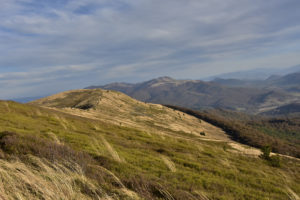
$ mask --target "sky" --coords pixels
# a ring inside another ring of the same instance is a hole
[[[98,85],[114,82],[138,82],[162,76],[169,76],[180,79],[198,79],[223,73],[259,68],[283,68],[300,64],[300,0],[140,0],[0,0],[0,99],[45,95],[71,89],[83,88],[92,85]]]

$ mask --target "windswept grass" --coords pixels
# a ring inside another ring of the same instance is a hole
[[[294,159],[282,158],[282,168],[275,168],[269,165],[264,160],[234,152],[226,142],[203,141],[198,138],[203,136],[196,136],[187,132],[178,132],[174,131],[170,134],[161,134],[145,131],[141,129],[76,116],[49,109],[9,102],[0,102],[0,132],[2,132],[0,139],[1,148],[5,156],[3,162],[10,162],[11,157],[17,157],[26,167],[31,166],[21,157],[33,156],[41,160],[45,159],[49,165],[56,163],[67,168],[67,163],[76,163],[82,174],[86,179],[72,180],[74,188],[86,198],[97,199],[97,197],[106,198],[106,195],[113,199],[137,199],[137,195],[145,199],[258,199],[288,199],[292,190],[298,196],[300,192],[300,162]],[[169,161],[176,170],[171,170],[164,159]],[[117,154],[120,160],[116,159],[112,156],[111,149]],[[67,129],[65,129],[61,123],[62,118]],[[99,186],[101,191],[94,190]],[[71,200],[71,195],[65,198]],[[110,145],[110,151],[106,142]],[[50,191],[56,191],[50,187]]]

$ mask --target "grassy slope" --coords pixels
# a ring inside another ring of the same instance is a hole
[[[286,115],[271,115],[273,116],[265,115],[249,115],[244,113],[221,109],[210,109],[212,110],[201,111],[203,112],[213,114],[227,119],[231,121],[236,121],[243,122],[247,125],[254,127],[252,128],[257,128],[267,134],[287,141],[295,144],[300,145],[300,114],[293,113]]]
[[[12,102],[0,102],[0,132],[7,131],[16,132],[23,137],[35,135],[39,138],[43,138],[71,146],[74,150],[87,152],[93,159],[96,165],[104,167],[108,173],[114,173],[126,188],[134,191],[140,196],[147,199],[156,198],[197,199],[287,199],[291,195],[291,190],[300,195],[300,184],[299,161],[282,158],[282,168],[273,168],[259,158],[246,156],[235,152],[224,142],[202,141],[199,136],[183,131],[164,129],[158,126],[164,134],[149,132],[139,128],[129,127],[115,123],[110,123],[106,120],[102,121],[80,117],[45,108],[35,106],[23,105]],[[92,185],[98,185],[113,198],[121,198],[120,187],[108,182],[96,183],[93,178],[85,178]],[[0,161],[1,169],[6,169],[5,165],[14,165],[15,161],[5,159]],[[13,185],[21,184],[2,175],[1,182]],[[28,170],[40,177],[54,183],[54,180],[46,178],[34,170],[27,163]],[[27,188],[22,184],[22,191],[31,191]],[[8,171],[11,177],[15,175]],[[24,197],[30,198],[23,192]]]
[[[300,124],[299,118],[290,118],[292,119],[284,118],[264,118],[257,116],[247,115],[240,113],[222,110],[217,110],[197,111],[186,108],[175,106],[168,105],[168,107],[185,112],[186,113],[207,121],[221,128],[227,132],[231,137],[231,138],[244,144],[256,147],[261,148],[267,145],[271,145],[274,152],[296,157],[300,159],[300,143],[299,139],[300,133]]]

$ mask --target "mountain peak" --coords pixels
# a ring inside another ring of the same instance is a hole
[[[154,80],[164,82],[174,81],[176,80],[172,78],[167,76],[162,76],[164,77],[159,77],[155,79],[152,80]]]

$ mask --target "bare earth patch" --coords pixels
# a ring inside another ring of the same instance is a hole
[[[242,153],[246,155],[257,156],[261,155],[261,151],[258,149],[244,145],[243,145],[239,143],[231,142],[227,144],[229,144],[229,145],[240,153]]]

